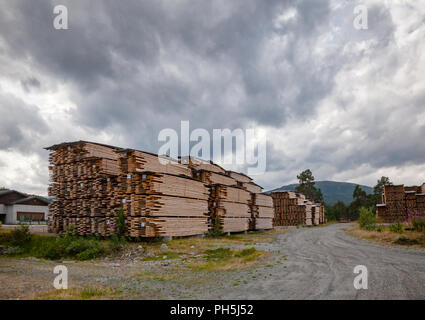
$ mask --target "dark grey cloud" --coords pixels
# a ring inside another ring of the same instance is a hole
[[[48,95],[55,90],[66,90],[66,95],[76,107],[67,111],[68,125],[76,130],[65,129],[58,135],[47,135],[49,128],[61,126],[52,113],[47,121],[37,111],[44,106],[30,106],[19,98],[0,95],[2,112],[11,109],[1,122],[0,149],[16,148],[23,151],[28,144],[31,150],[60,140],[74,140],[78,132],[84,132],[83,138],[96,140],[103,133],[112,141],[102,141],[156,152],[161,144],[156,139],[160,130],[166,128],[179,129],[181,120],[190,120],[191,129],[244,128],[254,125],[265,126],[282,134],[294,136],[287,144],[305,143],[304,154],[287,152],[269,134],[267,172],[276,172],[270,183],[289,182],[300,171],[309,167],[323,174],[322,179],[330,179],[333,174],[365,165],[378,168],[420,163],[424,156],[424,125],[402,114],[421,114],[425,96],[416,91],[410,94],[392,89],[405,69],[415,52],[399,48],[396,38],[397,23],[387,6],[375,1],[369,8],[369,29],[361,31],[353,29],[353,9],[360,1],[341,1],[341,6],[335,10],[336,1],[324,0],[259,0],[207,1],[185,0],[178,3],[154,0],[137,1],[93,0],[12,1],[0,0],[0,58],[22,64],[28,72],[17,80],[26,94],[41,93]],[[54,30],[53,25],[53,7],[57,4],[67,5],[69,14],[69,30]],[[314,137],[312,120],[329,118],[334,121]],[[341,118],[325,114],[318,108],[328,101],[334,104]],[[284,18],[289,9],[296,13],[293,18]],[[387,82],[390,89],[383,90],[380,85]],[[411,27],[411,33],[420,28],[420,24]],[[365,112],[352,112],[359,107]],[[295,130],[294,122],[303,130]],[[35,137],[39,138],[38,144],[32,143]]]
[[[12,95],[6,94],[0,90],[0,150],[17,150],[24,153],[39,152],[33,148],[38,147],[38,139],[43,136],[49,133],[49,129],[46,123],[39,114],[39,109],[33,105],[28,105],[21,100],[16,98]]]
[[[38,79],[34,77],[32,77],[22,80],[21,81],[22,88],[27,92],[27,93],[31,91],[31,89],[39,89],[41,86],[41,84],[39,80]]]
[[[203,128],[224,127],[241,127],[248,121],[277,126],[282,125],[290,112],[304,116],[314,113],[316,101],[332,89],[332,76],[338,69],[338,65],[328,68],[316,66],[308,48],[314,44],[315,36],[325,27],[329,17],[329,6],[327,1],[286,1],[215,1],[211,2],[187,1],[174,5],[159,1],[90,1],[60,1],[68,7],[70,30],[59,31],[52,28],[52,7],[58,1],[43,1],[39,2],[19,1],[6,5],[0,26],[4,32],[3,36],[11,52],[18,52],[21,57],[30,55],[38,66],[53,75],[58,81],[69,82],[77,88],[74,97],[79,107],[74,114],[75,121],[90,127],[104,129],[111,125],[119,125],[124,130],[141,132],[143,121],[146,127],[140,136],[177,124],[182,120],[188,119]],[[265,47],[271,36],[286,34],[290,39],[287,50],[276,57],[276,61],[268,62]],[[298,10],[297,21],[283,28],[276,28],[274,19],[291,6]],[[300,89],[290,97],[284,92],[287,86]],[[288,64],[290,72],[282,72],[273,65]],[[178,70],[177,74],[168,70],[169,66]],[[231,96],[240,97],[240,101],[232,101]],[[166,121],[157,121],[164,116]]]

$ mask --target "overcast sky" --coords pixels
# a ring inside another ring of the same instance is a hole
[[[310,167],[317,180],[332,180],[374,185],[381,175],[389,176],[396,183],[421,184],[425,179],[425,0],[367,0],[363,1],[305,0],[270,1],[236,0],[149,1],[83,0],[62,1],[0,0],[0,185],[31,193],[47,194],[48,174],[48,152],[42,148],[63,141],[87,140],[157,152],[159,147],[158,134],[164,128],[180,128],[180,120],[189,120],[191,129],[260,128],[267,131],[267,173],[254,179],[268,190],[294,181],[300,171]],[[63,3],[68,9],[69,30],[55,30],[53,7]],[[357,30],[353,25],[354,9],[359,3],[368,7],[368,30]]]

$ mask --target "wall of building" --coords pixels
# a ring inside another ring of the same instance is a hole
[[[49,211],[47,206],[22,205],[16,204],[17,205],[13,205],[7,206],[7,211],[6,224],[16,224],[20,221],[17,220],[17,212],[43,212],[44,214],[44,219],[47,220],[48,213]]]

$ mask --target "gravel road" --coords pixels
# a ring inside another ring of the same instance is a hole
[[[336,224],[325,227],[302,229],[279,235],[276,242],[260,245],[256,248],[271,251],[279,251],[288,258],[282,263],[258,269],[256,279],[235,288],[228,288],[218,296],[210,298],[239,299],[408,299],[425,299],[425,250],[420,250],[386,247],[353,238],[343,230],[350,226],[346,224]],[[367,267],[369,279],[367,290],[355,290],[353,283],[355,276],[353,270],[356,265],[363,265]]]

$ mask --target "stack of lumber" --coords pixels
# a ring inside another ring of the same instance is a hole
[[[382,204],[377,204],[377,216],[382,222],[393,223],[398,221],[403,222],[407,220],[409,213],[415,214],[418,213],[422,214],[425,210],[423,201],[424,197],[424,191],[425,183],[421,186],[388,185],[384,187],[384,192],[382,196]]]
[[[241,232],[249,230],[251,215],[249,204],[251,200],[251,196],[249,192],[238,187],[216,184],[211,186],[210,187],[210,211],[211,218],[213,225],[218,222],[220,225],[220,229],[224,232]]]
[[[82,141],[68,143],[64,143],[45,148],[50,151],[49,159],[50,183],[48,192],[53,201],[49,205],[49,210],[52,218],[49,222],[49,231],[58,233],[66,230],[68,226],[73,226],[79,235],[98,234],[106,236],[114,232],[114,221],[115,211],[120,202],[116,192],[117,182],[119,171],[116,151],[116,147]]]
[[[288,226],[307,225],[307,226],[325,223],[324,212],[324,206],[321,204],[317,204],[313,201],[306,199],[305,195],[290,191],[284,191],[282,192],[273,192],[271,195],[273,199],[274,214],[273,225],[276,226]]]
[[[314,225],[319,225],[320,223],[320,205],[313,205],[312,208],[313,221],[312,221]]]
[[[224,174],[226,173],[226,170],[211,161],[206,161],[198,158],[192,157],[180,157],[180,161],[179,161],[182,165],[186,165],[187,167],[196,171],[200,171],[203,170],[217,173]]]
[[[240,184],[241,187],[246,190],[252,193],[261,193],[263,192],[263,188],[260,186],[252,182],[246,183],[248,182],[244,182]]]
[[[268,230],[273,228],[273,220],[274,216],[273,201],[272,197],[268,195],[256,193],[251,193],[250,207],[251,215],[251,223],[250,230]]]
[[[305,225],[309,226],[313,225],[314,219],[314,206],[315,206],[314,202],[309,200],[305,200],[306,209],[305,216]]]
[[[50,152],[49,165],[51,181],[49,188],[49,195],[53,200],[49,207],[53,217],[49,224],[49,230],[58,233],[64,231],[69,226],[73,226],[78,234],[83,235],[95,234],[103,236],[109,236],[116,232],[115,220],[118,210],[123,209],[126,219],[128,237],[149,237],[201,235],[213,227],[217,217],[221,228],[225,232],[239,232],[248,230],[251,222],[253,229],[268,229],[272,227],[273,207],[271,197],[261,194],[262,188],[254,183],[251,178],[241,173],[225,170],[212,162],[189,157],[181,158],[177,160],[134,149],[126,149],[85,141],[78,141],[55,145],[47,148]]]
[[[219,184],[229,186],[237,186],[237,182],[235,179],[224,174],[205,170],[197,170],[199,171],[194,171],[194,177],[199,180],[208,185],[212,185]]]
[[[327,220],[325,216],[325,208],[324,204],[320,204],[320,224],[324,224],[327,223]]]
[[[118,151],[119,157],[119,166],[122,173],[137,172],[142,172],[147,171],[167,173],[192,177],[192,171],[187,166],[180,163],[176,160],[170,157],[160,156],[150,153],[132,149],[123,149]]]
[[[134,237],[190,236],[191,235],[199,235],[208,232],[208,203],[209,195],[208,188],[201,182],[188,177],[175,175],[166,173],[148,172],[135,172],[127,176],[126,183],[126,192],[125,201],[123,206],[129,225],[128,230],[129,236]]]

